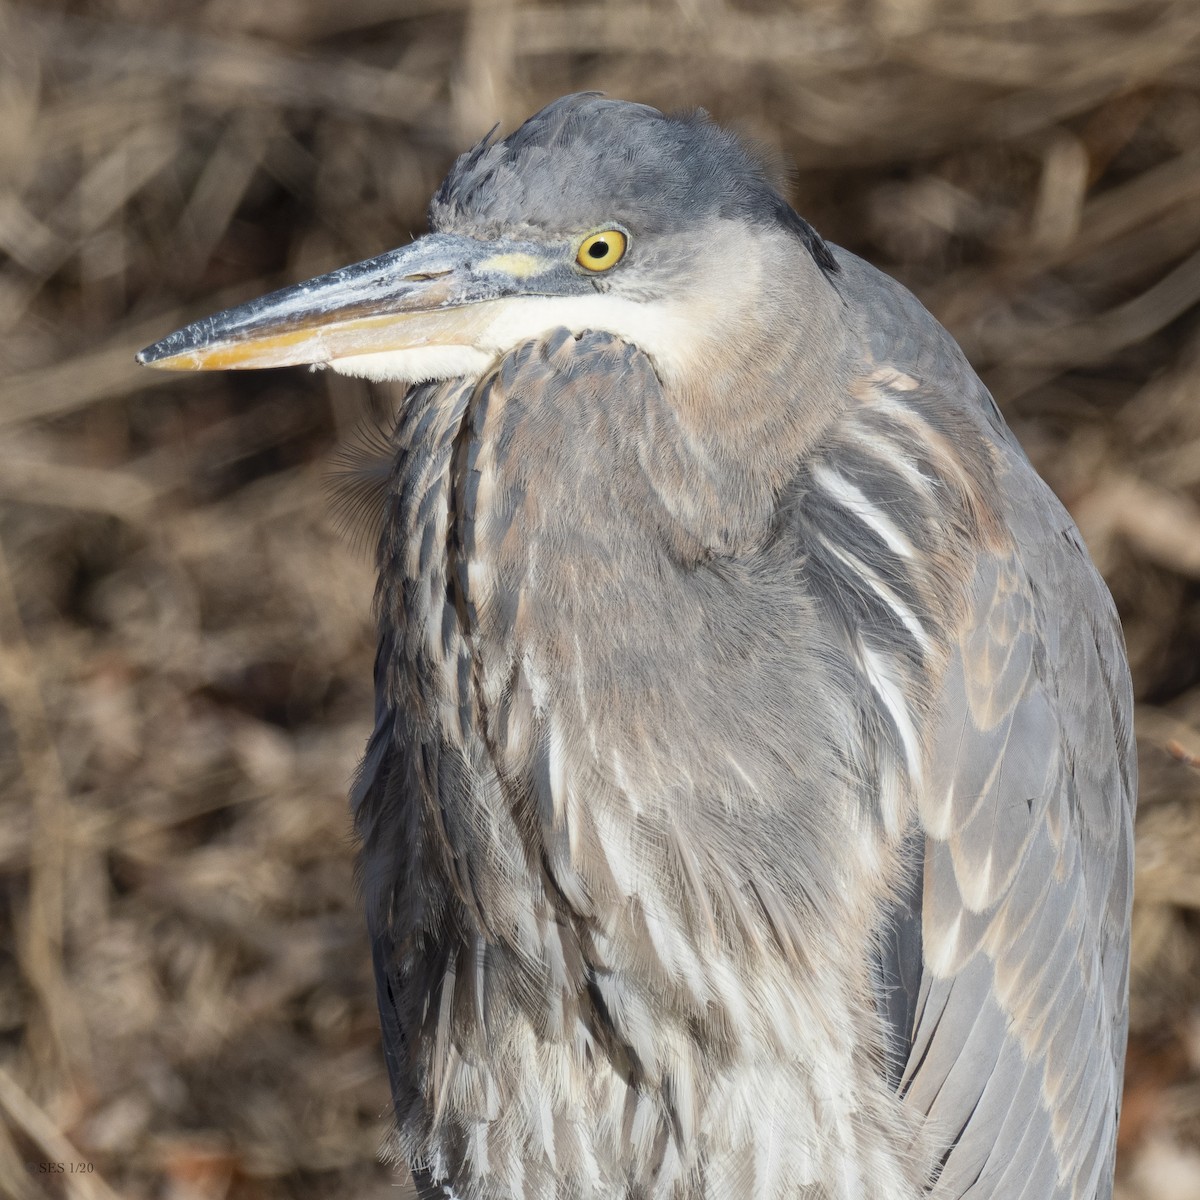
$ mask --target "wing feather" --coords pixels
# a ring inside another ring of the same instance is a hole
[[[921,917],[922,970],[917,1010],[902,1086],[905,1102],[924,1111],[949,1148],[933,1195],[994,1200],[1102,1199],[1109,1195],[1126,1017],[1125,968],[1134,777],[1129,690],[1116,616],[1065,515],[1047,493],[1044,511],[1062,519],[1057,529],[1026,515],[1013,548],[980,556],[970,588],[968,608],[933,712],[929,782],[918,803],[925,844]]]

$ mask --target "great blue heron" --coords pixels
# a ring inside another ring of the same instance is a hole
[[[582,94],[557,100],[504,140],[487,139],[459,158],[430,206],[431,233],[411,245],[193,324],[142,352],[141,362],[180,370],[312,363],[412,384],[398,418],[379,554],[376,723],[353,795],[399,1149],[425,1193],[471,1200],[711,1200],[1109,1197],[1126,1029],[1135,770],[1128,671],[1116,612],[1069,516],[1033,470],[956,344],[904,288],[821,237],[792,210],[755,156],[708,120]]]

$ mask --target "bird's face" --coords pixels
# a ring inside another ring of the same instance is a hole
[[[642,348],[663,378],[679,377],[705,360],[705,341],[728,339],[731,318],[761,295],[763,262],[779,239],[794,247],[777,218],[785,206],[759,167],[731,136],[702,120],[674,120],[648,107],[578,95],[555,102],[500,143],[485,142],[460,158],[430,205],[432,233],[398,250],[324,275],[194,323],[140,352],[139,362],[174,370],[259,368],[300,364],[327,365],[346,374],[411,382],[454,377],[477,378],[509,350],[556,327],[610,332]]]

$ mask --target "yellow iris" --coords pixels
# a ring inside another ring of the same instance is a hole
[[[624,256],[627,246],[627,236],[619,230],[610,229],[587,236],[582,242],[577,253],[577,262],[587,270],[597,272],[610,269]]]

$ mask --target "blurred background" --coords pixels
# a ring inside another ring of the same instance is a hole
[[[371,552],[339,529],[322,480],[363,419],[385,417],[398,399],[385,387],[301,370],[187,378],[136,369],[133,351],[193,317],[400,244],[423,229],[425,203],[454,155],[499,121],[506,130],[557,94],[588,87],[674,109],[701,105],[794,162],[793,202],[823,233],[904,280],[962,342],[1037,465],[1073,511],[1124,617],[1137,691],[1142,763],[1131,1041],[1120,1163],[1121,1200],[1200,1199],[1200,7],[1195,0],[738,0],[533,5],[492,0],[88,0],[0,5],[0,1196],[104,1200],[331,1200],[399,1196],[403,1181],[377,1159],[388,1109],[365,938],[356,904],[345,790],[370,724]]]

